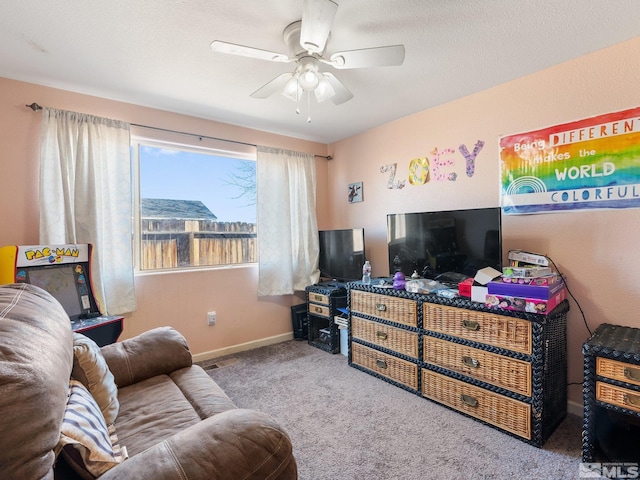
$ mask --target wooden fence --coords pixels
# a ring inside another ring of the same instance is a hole
[[[144,220],[141,238],[141,270],[176,268],[198,266],[216,266],[240,264],[257,262],[257,237],[255,224],[236,222],[189,221],[180,223],[154,220]]]

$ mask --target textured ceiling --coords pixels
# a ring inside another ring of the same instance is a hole
[[[354,93],[354,99],[337,106],[329,101],[319,104],[311,100],[311,123],[307,123],[307,102],[301,104],[302,114],[296,116],[295,103],[278,94],[266,99],[254,99],[248,95],[278,75],[294,70],[293,64],[283,64],[211,52],[210,42],[217,39],[288,54],[282,35],[283,28],[302,17],[302,0],[10,0],[4,0],[0,9],[0,76],[326,143],[330,143],[405,116],[474,93],[640,35],[640,0],[334,0],[339,4],[326,53],[393,44],[405,44],[406,58],[403,66],[332,71]],[[24,98],[26,104],[38,99]]]

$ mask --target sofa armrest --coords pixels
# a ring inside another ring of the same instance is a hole
[[[124,461],[101,476],[101,480],[210,480],[252,479],[259,480],[271,479],[292,480],[297,478],[297,469],[289,437],[279,425],[269,416],[261,412],[243,409],[227,411],[206,419]]]
[[[160,327],[148,331],[129,339],[102,347],[101,351],[114,377],[116,385],[121,388],[154,376],[162,374],[168,374],[176,370],[187,367],[192,366],[192,357],[185,338],[172,327]]]

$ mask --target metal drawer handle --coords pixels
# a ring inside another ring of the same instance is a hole
[[[323,300],[323,296],[319,295],[313,295],[314,300],[318,301],[322,301]]]
[[[640,396],[636,395],[628,394],[624,394],[623,399],[623,403],[624,403],[629,406],[636,408],[640,408]]]
[[[386,311],[387,307],[386,305],[381,303],[377,303],[376,306],[376,310],[379,311]]]
[[[633,381],[640,382],[640,369],[637,368],[625,367],[623,373],[625,378],[626,378]]]
[[[478,403],[477,399],[469,395],[463,394],[461,394],[461,400],[464,404],[469,406],[472,407],[477,407]]]
[[[480,363],[477,359],[467,356],[463,356],[462,359],[462,363],[466,366],[472,368],[478,368],[480,367]]]
[[[477,321],[469,320],[463,320],[462,323],[462,327],[468,330],[475,331],[479,330],[480,326],[478,322]]]
[[[384,360],[378,359],[376,361],[376,365],[380,368],[386,369],[387,368],[387,364]]]
[[[323,311],[321,307],[314,307],[314,311],[317,313],[322,313],[322,311]]]
[[[377,338],[382,340],[386,340],[388,336],[387,333],[381,331],[377,331],[376,334]]]

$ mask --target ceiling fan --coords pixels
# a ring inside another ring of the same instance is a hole
[[[294,72],[280,74],[250,95],[255,98],[266,98],[278,92],[299,103],[304,92],[308,95],[313,91],[317,101],[322,102],[330,98],[334,104],[339,105],[351,99],[353,95],[341,81],[330,72],[319,70],[322,64],[338,69],[350,69],[370,67],[401,65],[404,61],[405,51],[403,44],[337,52],[325,59],[324,53],[338,5],[331,0],[304,0],[302,19],[287,26],[283,32],[284,41],[289,50],[289,55],[216,40],[211,43],[211,48],[215,52],[244,56],[269,61],[285,63],[297,63]]]

